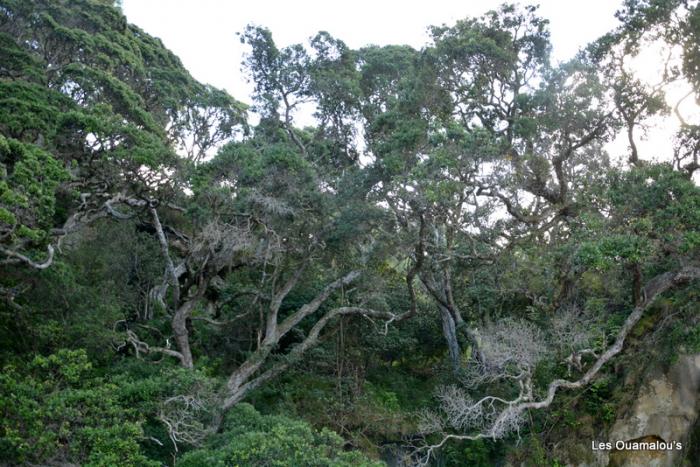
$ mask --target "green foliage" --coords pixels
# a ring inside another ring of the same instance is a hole
[[[436,465],[441,466],[461,466],[486,467],[491,466],[503,459],[505,455],[505,450],[503,446],[500,446],[481,440],[473,442],[456,443],[451,446],[447,446],[436,459]]]
[[[50,353],[59,348],[73,346],[85,349],[93,361],[103,363],[113,360],[114,345],[124,337],[115,331],[115,324],[122,320],[133,320],[144,313],[148,291],[156,282],[163,269],[156,242],[151,236],[139,231],[134,223],[96,222],[71,239],[72,253],[55,262],[51,267],[35,276],[41,286],[17,298],[18,309],[6,303],[0,304],[0,348],[17,353]],[[27,276],[20,275],[14,278],[20,291]],[[107,244],[101,242],[102,237],[111,239]]]
[[[385,410],[392,411],[397,411],[400,407],[398,398],[396,393],[381,388],[377,388],[370,383],[366,383],[365,387],[368,397],[372,399],[375,403]]]
[[[249,129],[243,105],[223,91],[197,82],[162,42],[131,24],[109,0],[3,0],[0,11],[0,323],[0,459],[10,464],[241,466],[318,466],[383,465],[375,459],[419,436],[417,411],[436,408],[436,388],[462,382],[493,323],[521,323],[543,334],[535,368],[519,369],[506,382],[483,378],[467,391],[475,401],[489,393],[512,398],[517,392],[515,375],[539,400],[552,380],[580,377],[597,357],[587,352],[579,365],[562,363],[572,350],[609,348],[631,310],[644,300],[656,277],[699,262],[700,191],[692,178],[700,148],[697,125],[683,124],[673,165],[634,161],[631,168],[613,168],[604,145],[622,129],[632,131],[648,118],[668,111],[661,96],[615,64],[638,52],[651,35],[678,46],[684,63],[668,68],[668,81],[684,76],[698,90],[698,7],[691,2],[626,0],[619,14],[622,26],[567,63],[551,64],[548,24],[532,6],[504,5],[482,16],[430,28],[431,42],[421,49],[395,45],[354,48],[322,31],[305,44],[277,47],[268,29],[250,25],[240,38],[250,48],[244,64],[252,81],[259,122]],[[436,465],[560,465],[546,449],[575,435],[588,439],[624,412],[619,370],[607,363],[590,385],[579,391],[558,391],[550,413],[529,411],[519,446],[512,439],[450,442],[434,453]],[[649,307],[625,341],[636,350],[654,340],[660,348],[634,357],[628,378],[656,358],[669,362],[683,352],[700,352],[696,286],[676,283]],[[240,387],[248,400],[221,414],[229,376],[242,367]],[[187,428],[203,435],[195,440],[177,440],[163,420],[189,415]],[[310,101],[317,121],[303,129],[295,126],[296,112]],[[174,368],[186,338],[193,355],[193,368]],[[25,266],[45,258],[44,250],[57,254],[48,270]],[[348,314],[328,318],[338,310],[371,310],[364,320]],[[353,269],[362,273],[350,283],[335,282]],[[570,318],[573,331],[556,327]],[[383,322],[388,313],[405,318]],[[505,362],[505,372],[521,364]]]
[[[48,230],[52,224],[55,211],[55,191],[60,183],[68,178],[68,174],[58,162],[46,151],[32,144],[26,144],[14,139],[0,135],[0,221],[4,230],[12,233],[12,239],[27,239],[37,242],[45,239]]]
[[[662,315],[671,313],[675,309],[675,313],[670,320],[668,328],[663,335],[661,345],[661,361],[668,365],[677,361],[679,356],[685,354],[695,354],[700,352],[700,326],[697,291],[687,290],[673,295],[671,299],[661,310]]]
[[[12,366],[6,366],[0,376],[0,411],[2,418],[0,429],[0,454],[5,461],[40,463],[52,460],[63,460],[75,461],[93,466],[124,465],[139,466],[160,464],[148,460],[143,454],[139,443],[143,439],[142,416],[138,411],[119,402],[119,386],[94,376],[94,371],[84,351],[62,350],[47,357],[37,356],[21,371]]]
[[[614,393],[614,385],[612,380],[607,378],[601,378],[590,385],[587,392],[584,402],[588,413],[601,420],[604,424],[609,425],[615,421],[616,415],[615,405],[611,398]]]
[[[194,81],[177,58],[158,41],[127,22],[120,10],[109,3],[95,0],[65,1],[9,1],[0,8],[0,188],[0,225],[3,245],[11,250],[31,250],[49,241],[52,228],[62,226],[76,210],[100,209],[100,197],[119,194],[143,193],[151,188],[144,167],[157,171],[182,165],[175,157],[175,148],[185,151],[192,162],[199,160],[213,147],[232,137],[243,122],[244,106],[224,92]],[[75,188],[79,186],[84,196],[79,200]],[[185,144],[196,135],[194,145]],[[63,208],[60,212],[54,209],[59,203]],[[159,191],[168,191],[163,184]]]
[[[227,416],[223,426],[223,433],[214,436],[207,447],[187,453],[176,465],[185,467],[250,465],[255,466],[298,466],[298,465],[339,467],[346,466],[379,466],[383,464],[368,459],[356,452],[344,452],[342,448],[342,439],[334,433],[324,429],[319,431],[314,429],[307,423],[282,416],[267,416],[259,414],[250,404],[240,403]]]
[[[582,266],[594,269],[607,270],[623,262],[636,263],[641,261],[651,253],[651,249],[648,243],[642,238],[632,235],[612,235],[598,239],[594,242],[586,242],[581,245],[577,254],[577,260]]]

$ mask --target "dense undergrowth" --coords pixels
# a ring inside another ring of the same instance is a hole
[[[651,369],[669,370],[681,355],[700,353],[700,319],[697,280],[700,275],[700,191],[697,185],[700,127],[662,92],[680,82],[698,99],[700,11],[695,1],[625,1],[619,13],[620,26],[564,63],[551,63],[548,24],[535,7],[504,5],[484,16],[430,29],[430,40],[420,51],[407,46],[368,46],[355,50],[323,31],[304,44],[277,47],[269,30],[251,25],[240,36],[249,49],[243,70],[255,85],[251,108],[213,87],[196,81],[162,42],[128,22],[119,7],[106,0],[0,0],[0,463],[4,465],[195,466],[562,465],[591,457],[586,440],[601,439],[627,410]],[[669,162],[642,160],[638,132],[652,119],[675,111],[680,124]],[[663,48],[671,57],[657,87],[638,79],[628,62],[652,45]],[[301,105],[314,106],[316,125],[299,128],[294,119]],[[606,145],[618,135],[628,136],[629,150],[614,155]],[[684,461],[698,452],[696,423]]]

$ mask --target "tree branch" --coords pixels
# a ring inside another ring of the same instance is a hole
[[[24,263],[34,268],[42,270],[48,268],[52,263],[54,256],[54,247],[51,245],[47,245],[47,259],[40,263],[36,262],[28,257],[19,253],[0,246],[0,252],[11,258],[1,261],[0,264],[9,264]]]
[[[361,315],[370,318],[379,318],[384,319],[390,322],[396,320],[396,315],[389,312],[384,312],[358,307],[340,307],[332,310],[327,313],[314,325],[305,339],[294,347],[284,358],[284,361],[278,363],[262,373],[255,378],[241,385],[235,387],[229,386],[229,391],[223,403],[222,407],[225,412],[243,399],[247,393],[264,383],[275,377],[287,369],[293,364],[298,361],[307,350],[317,344],[319,340],[320,333],[330,321],[339,316],[346,315]]]
[[[166,236],[165,235],[157,211],[155,207],[150,207],[150,211],[161,249],[166,265],[166,276],[169,277],[174,290],[173,296],[173,300],[177,307],[179,301],[180,291],[179,280],[177,272],[171,257],[169,253],[169,249]]]
[[[297,311],[283,321],[279,326],[277,339],[281,338],[302,320],[306,317],[315,312],[330,295],[336,290],[351,283],[361,275],[361,271],[355,270],[350,272],[343,277],[326,286],[323,291],[316,296],[312,301],[304,305]]]
[[[577,389],[589,384],[605,364],[622,351],[626,338],[631,331],[658,296],[675,286],[700,278],[700,268],[689,266],[675,272],[668,272],[655,277],[646,284],[641,302],[633,310],[627,318],[618,333],[614,342],[606,351],[601,354],[581,378],[575,381],[560,379],[554,380],[547,386],[547,396],[540,400],[532,400],[532,394],[531,389],[521,383],[521,389],[517,398],[509,401],[491,399],[502,404],[500,411],[489,423],[487,427],[472,434],[445,434],[439,443],[416,448],[416,452],[421,458],[419,465],[426,465],[433,453],[450,439],[466,440],[489,439],[498,439],[517,429],[522,421],[523,413],[528,410],[545,408],[552,404],[558,389]],[[482,414],[476,404],[467,404],[466,410],[473,414]],[[592,356],[598,355],[591,351]]]

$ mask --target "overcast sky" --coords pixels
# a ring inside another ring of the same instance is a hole
[[[122,8],[128,20],[152,35],[161,38],[166,46],[179,56],[184,65],[197,80],[225,89],[239,100],[250,104],[251,85],[247,83],[240,70],[245,49],[236,35],[249,23],[269,27],[278,46],[306,41],[320,30],[325,30],[355,49],[366,45],[407,44],[420,49],[428,40],[427,27],[431,25],[452,24],[459,19],[476,16],[498,7],[500,0],[430,0],[411,3],[403,1],[361,0],[337,2],[314,0],[274,1],[268,0],[123,0]],[[621,2],[613,0],[540,0],[540,15],[549,19],[554,59],[562,61],[572,57],[579,49],[614,28],[618,24],[614,14]],[[640,146],[640,156],[667,159],[670,155],[670,138],[677,123],[672,117],[665,122],[663,127],[650,132],[648,141]],[[649,56],[641,67],[650,70],[658,65],[658,57]],[[624,153],[627,142],[619,137],[613,146]],[[698,107],[689,99],[686,104],[690,113],[697,113]]]
[[[123,0],[123,10],[130,22],[136,24],[150,34],[161,38],[166,46],[175,52],[196,79],[225,89],[238,99],[249,103],[250,88],[239,70],[245,49],[234,33],[241,32],[248,23],[269,27],[278,46],[306,41],[318,31],[325,30],[355,49],[365,45],[408,44],[420,49],[428,40],[426,28],[431,25],[451,24],[468,16],[478,16],[489,10],[497,8],[501,1],[483,0],[431,0],[412,3],[402,1],[360,0],[339,2],[312,0],[279,1],[261,0],[229,1],[223,0]],[[549,19],[555,58],[562,60],[570,57],[581,47],[616,26],[614,14],[619,2],[608,0],[544,0],[540,2],[540,14]]]

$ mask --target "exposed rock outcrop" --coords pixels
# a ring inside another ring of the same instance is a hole
[[[691,433],[700,413],[700,354],[683,356],[665,373],[659,368],[652,370],[648,375],[629,411],[616,421],[608,436],[608,440],[614,444],[617,441],[633,441],[672,445],[672,449],[615,450],[599,452],[597,456],[599,464],[617,467],[639,466],[660,467],[677,465],[680,460],[684,458]],[[681,450],[676,443],[681,443]]]

